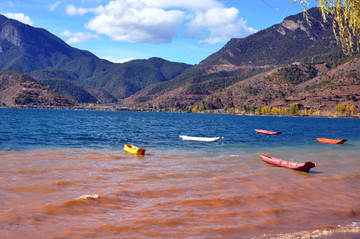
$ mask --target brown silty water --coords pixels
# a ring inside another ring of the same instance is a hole
[[[358,151],[334,152],[310,156],[317,159],[318,166],[307,173],[276,167],[262,162],[258,155],[232,155],[214,156],[205,153],[201,155],[189,152],[152,152],[142,157],[130,155],[122,151],[91,151],[83,149],[64,149],[60,150],[38,150],[19,152],[0,152],[0,225],[1,231],[0,238],[285,238],[304,238],[309,235],[325,236],[331,232],[355,232],[359,237],[360,195],[360,165]],[[283,149],[280,156],[286,158],[291,156]],[[93,198],[78,198],[84,195],[95,195]]]

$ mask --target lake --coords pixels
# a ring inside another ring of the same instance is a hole
[[[285,238],[308,238],[313,235],[322,238],[360,238],[360,119],[337,119],[302,117],[271,117],[206,114],[50,110],[16,109],[0,109],[0,209],[0,238]],[[269,165],[261,160],[259,154],[267,154],[291,161],[312,161],[318,165],[308,173],[301,172]],[[225,137],[216,143],[182,141],[179,135]],[[131,155],[122,150],[125,143],[148,149],[144,156]],[[342,145],[323,144],[316,141],[317,137],[350,139]],[[279,135],[262,135],[255,132],[256,128],[284,132]],[[97,194],[99,198],[79,199],[81,195]]]

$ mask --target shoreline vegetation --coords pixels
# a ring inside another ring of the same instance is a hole
[[[37,109],[46,109],[69,110],[79,110],[102,111],[129,111],[152,112],[162,112],[185,113],[198,113],[221,114],[246,115],[249,116],[280,116],[303,117],[335,118],[360,118],[360,114],[355,105],[349,105],[342,103],[337,104],[335,108],[331,109],[323,109],[304,106],[300,104],[293,104],[288,107],[273,107],[263,106],[256,108],[254,106],[248,107],[244,106],[240,109],[236,108],[210,109],[212,110],[204,109],[203,105],[192,107],[185,109],[174,107],[163,108],[153,107],[137,107],[135,106],[129,107],[116,104],[100,104],[90,103],[88,104],[81,104],[73,106],[59,106],[39,104],[37,105],[14,105],[0,107],[1,108]]]

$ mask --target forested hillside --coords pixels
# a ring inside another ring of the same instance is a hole
[[[159,58],[152,58],[148,60],[138,60],[121,64],[116,64],[99,58],[90,52],[73,48],[57,37],[44,29],[33,27],[5,17],[0,14],[0,70],[15,70],[30,75],[37,80],[45,83],[65,96],[80,103],[97,101],[106,102],[114,102],[127,97],[153,83],[166,81],[172,79],[191,66],[183,63],[170,62]]]

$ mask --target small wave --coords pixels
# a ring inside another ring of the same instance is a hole
[[[211,178],[212,181],[217,182],[221,182],[225,181],[225,179],[220,177],[215,177]]]
[[[349,182],[347,183],[358,182],[360,179],[360,174],[358,172],[354,172],[353,174],[346,175],[340,174],[335,176],[329,177],[325,177],[320,179],[321,181],[329,183],[330,182],[338,182],[336,181],[343,182]]]
[[[209,207],[207,206],[216,207],[227,207],[235,205],[239,205],[243,203],[239,199],[235,197],[229,198],[220,198],[214,197],[216,198],[212,198],[192,199],[187,199],[180,201],[174,203],[181,205],[194,206],[202,206]]]
[[[113,197],[103,196],[96,194],[84,194],[84,195],[71,199],[65,201],[58,204],[52,204],[48,203],[38,208],[40,210],[45,214],[50,215],[61,215],[65,214],[70,215],[74,215],[98,213],[104,212],[104,209],[120,209],[127,206],[129,203],[129,201],[120,199],[119,197]]]
[[[94,199],[98,199],[99,197],[99,195],[97,194],[86,194],[81,196],[75,199],[79,200]]]
[[[29,192],[42,193],[46,193],[53,192],[54,190],[54,189],[47,186],[40,185],[36,184],[30,184],[32,185],[21,186],[11,187],[7,187],[6,190],[17,192]]]
[[[22,217],[12,212],[12,210],[7,210],[9,211],[0,212],[0,223],[4,223],[8,222],[7,223],[15,221],[19,221],[21,218]]]
[[[102,157],[109,159],[124,159],[124,157],[118,155],[114,155],[106,154]]]
[[[128,170],[126,169],[125,171],[124,168],[102,168],[104,169],[100,169],[104,172],[124,172]]]
[[[255,199],[260,200],[269,200],[275,202],[285,202],[294,201],[298,200],[291,195],[287,195],[284,193],[275,193],[269,192],[271,193],[265,193],[258,195],[254,196]]]
[[[83,157],[82,159],[91,160],[95,160],[99,159],[99,156],[85,156],[87,157]]]
[[[74,183],[69,180],[64,180],[66,181],[62,180],[58,180],[52,184],[55,184],[53,185],[63,186],[67,186],[72,184]]]
[[[283,234],[267,234],[260,236],[251,238],[254,239],[260,239],[264,238],[269,239],[299,239],[320,238],[324,238],[322,239],[330,238],[359,238],[360,236],[360,223],[358,222],[352,222],[354,223],[343,226],[330,226],[324,229],[319,229],[312,231],[306,231],[298,232]],[[346,237],[346,235],[349,235],[349,237]],[[355,236],[357,237],[352,237]]]
[[[267,209],[263,210],[257,212],[260,214],[267,215],[286,215],[288,213],[287,210],[279,209]]]
[[[72,215],[89,214],[102,212],[100,208],[96,206],[98,204],[97,200],[86,200],[72,199],[64,202],[58,205],[46,204],[45,205],[40,207],[39,209],[43,211],[43,213],[47,214],[48,215],[60,215],[65,214]]]
[[[94,151],[90,151],[87,153],[97,155],[101,155],[101,153]]]
[[[43,174],[47,172],[47,170],[43,169],[38,169],[40,170],[36,169],[15,169],[11,172],[14,174],[19,174],[36,175]]]
[[[351,209],[344,209],[346,210],[336,211],[334,213],[335,215],[345,218],[351,218],[355,217],[360,216],[360,211],[355,210]]]

